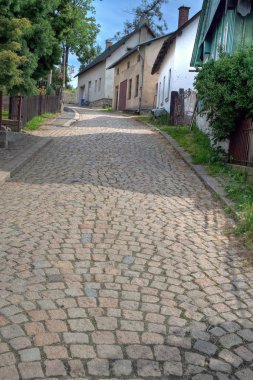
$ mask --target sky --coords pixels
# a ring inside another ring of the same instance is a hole
[[[128,11],[140,4],[141,0],[94,0],[94,5],[96,12],[95,16],[98,24],[100,24],[100,32],[97,38],[97,43],[101,46],[103,51],[105,48],[105,43],[106,39],[112,39],[116,32],[123,30],[124,20],[132,18]],[[168,26],[168,33],[177,29],[178,19],[178,8],[183,5],[191,7],[190,12],[190,18],[201,9],[203,0],[168,0],[168,2],[161,7]],[[76,57],[72,54],[69,64],[75,67],[75,75],[78,71],[79,67],[79,63]],[[72,86],[77,87],[77,78],[72,81]]]

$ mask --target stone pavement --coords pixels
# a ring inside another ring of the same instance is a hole
[[[0,187],[0,258],[0,308],[0,380],[33,379],[136,379],[253,380],[253,267],[246,252],[235,239],[227,237],[226,231],[232,223],[196,176],[161,136],[129,118],[116,114],[82,109],[80,121],[73,127],[44,127],[34,135],[52,138],[52,142],[8,182]]]

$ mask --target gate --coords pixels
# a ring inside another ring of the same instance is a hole
[[[120,83],[119,103],[118,109],[122,111],[125,110],[126,106],[126,102],[127,88],[127,80],[126,80]]]
[[[234,164],[246,166],[253,166],[253,119],[246,119],[241,122],[239,126],[236,130],[232,135],[230,140],[229,153],[229,161]]]

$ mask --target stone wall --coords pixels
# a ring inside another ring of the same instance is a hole
[[[77,91],[73,92],[64,92],[63,95],[63,100],[65,104],[78,104],[78,98]]]
[[[90,105],[92,107],[112,107],[112,99],[104,98],[102,99],[101,99],[91,102]]]

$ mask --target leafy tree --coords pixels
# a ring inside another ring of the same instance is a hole
[[[27,64],[30,57],[31,59],[29,52],[24,48],[22,40],[24,34],[25,34],[32,28],[28,20],[24,18],[20,19],[11,19],[2,15],[0,18],[0,68],[1,66],[0,75],[0,91],[7,90],[7,92],[15,92],[15,88],[25,85],[26,76],[23,69]]]
[[[2,62],[6,62],[7,58],[5,46],[11,38],[15,44],[9,43],[9,73],[13,72],[12,79],[16,78],[15,83],[13,82],[11,86],[11,91],[15,93],[20,92],[23,94],[34,93],[36,82],[46,76],[55,65],[59,65],[61,60],[63,49],[66,49],[67,62],[69,51],[76,53],[79,59],[83,61],[88,60],[89,57],[96,54],[95,43],[96,36],[99,30],[95,20],[94,13],[95,11],[92,5],[93,0],[0,0],[1,17],[0,26],[0,50],[6,53],[2,53]],[[12,26],[14,22],[19,23],[22,33],[17,29],[16,24]],[[9,34],[12,29],[18,32],[16,36]],[[29,25],[29,28],[25,27],[24,18]],[[17,70],[14,75],[14,69]]]
[[[213,134],[214,140],[223,140],[230,137],[231,133],[235,130],[238,124],[242,119],[253,116],[253,47],[245,47],[240,49],[231,56],[221,53],[220,59],[216,61],[211,60],[203,66],[195,80],[195,87],[202,105],[202,113],[206,114],[209,121]]]
[[[151,29],[155,32],[157,36],[164,34],[167,29],[167,24],[165,20],[161,9],[162,5],[167,3],[169,0],[141,0],[141,4],[133,9],[129,12],[132,16],[132,20],[125,20],[123,31],[116,34],[115,37],[117,39],[121,38],[122,36],[130,33],[134,30],[138,28],[141,19],[146,19]]]
[[[94,16],[95,10],[92,4],[94,0],[60,0],[54,19],[53,25],[55,32],[65,51],[66,57],[66,67],[68,63],[69,52],[75,53],[82,64],[84,64],[95,57],[97,53],[96,38],[99,31],[99,27],[96,23],[96,20]]]

